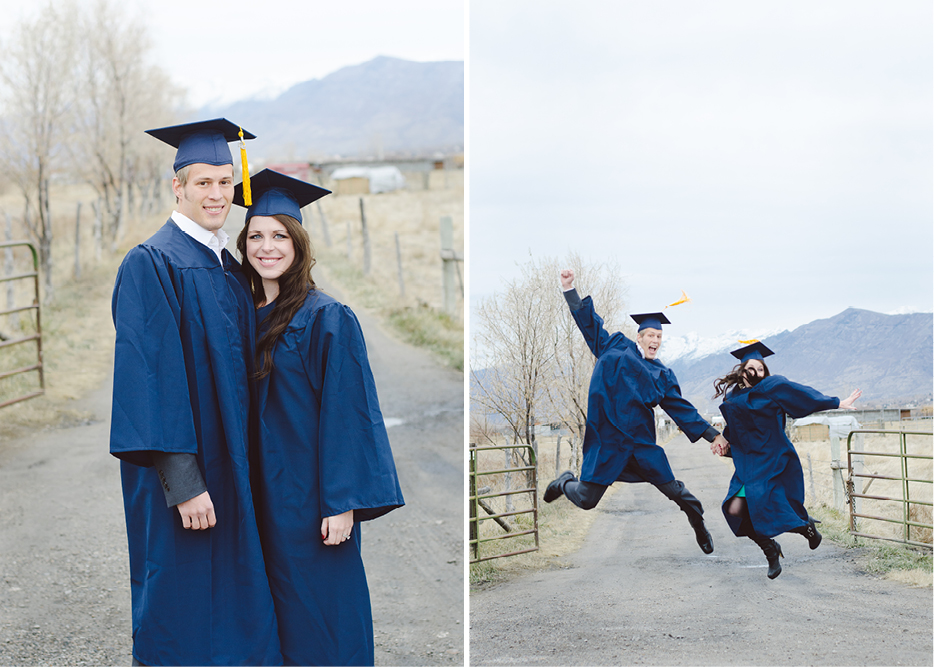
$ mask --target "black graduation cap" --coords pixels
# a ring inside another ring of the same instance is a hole
[[[176,172],[180,169],[191,164],[200,163],[218,166],[233,163],[228,143],[240,140],[241,128],[224,118],[210,120],[147,130],[146,133],[178,149],[173,167]],[[256,138],[252,133],[242,130],[244,140]]]
[[[631,314],[631,318],[639,325],[638,331],[648,328],[652,328],[660,330],[662,329],[662,324],[670,324],[670,322],[664,314],[660,312],[654,313]]]
[[[757,359],[761,361],[766,357],[773,355],[775,353],[762,343],[757,341],[731,352],[732,355],[743,362],[745,362],[750,359]]]
[[[331,191],[269,169],[264,169],[250,178],[250,187],[252,194],[252,205],[247,205],[244,200],[243,183],[236,185],[232,202],[239,206],[248,208],[246,215],[246,221],[255,216],[271,216],[284,213],[302,222],[301,208],[331,193]]]

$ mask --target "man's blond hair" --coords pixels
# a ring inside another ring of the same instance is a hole
[[[186,165],[178,170],[175,175],[178,180],[180,185],[184,187],[187,183],[190,167],[192,165]]]

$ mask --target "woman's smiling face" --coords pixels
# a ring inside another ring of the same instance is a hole
[[[293,242],[285,226],[274,217],[260,216],[253,216],[249,222],[249,230],[246,241],[247,258],[251,265],[264,282],[271,281],[277,282],[279,278],[291,265],[295,258],[295,252]]]

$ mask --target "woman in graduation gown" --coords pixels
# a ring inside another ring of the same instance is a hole
[[[781,573],[781,547],[774,537],[785,532],[799,533],[807,539],[811,549],[816,549],[822,538],[804,506],[804,490],[803,471],[797,453],[785,433],[785,415],[800,418],[819,411],[841,408],[850,410],[861,393],[857,388],[846,400],[826,396],[810,387],[792,382],[781,376],[771,375],[763,359],[775,353],[757,341],[730,353],[741,361],[730,373],[715,382],[715,397],[725,396],[720,408],[727,425],[724,434],[730,444],[725,449],[712,445],[714,453],[733,457],[735,469],[722,509],[732,531],[737,537],[748,536],[763,550],[768,562],[768,577],[773,579]]]
[[[351,309],[317,289],[309,272],[314,262],[309,237],[301,225],[301,207],[325,195],[328,191],[268,169],[250,179],[253,198],[237,243],[257,308],[257,355],[254,491],[261,541],[277,617],[284,664],[317,665],[373,665],[374,653],[371,607],[361,553],[360,523],[380,516],[404,504],[360,326]],[[243,184],[237,186],[234,203],[244,205]]]

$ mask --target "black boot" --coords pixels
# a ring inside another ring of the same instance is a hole
[[[692,526],[693,530],[694,530],[697,543],[705,554],[710,554],[714,551],[712,537],[706,528],[702,519],[698,524]]]
[[[560,497],[564,492],[564,483],[575,479],[573,473],[570,471],[565,471],[557,478],[548,484],[542,498],[546,503],[550,503]]]
[[[686,515],[695,534],[697,543],[705,554],[710,554],[714,550],[712,538],[705,526],[703,519],[703,508],[699,500],[678,479],[664,484],[656,486],[663,494],[677,504]]]
[[[797,528],[792,531],[803,535],[808,541],[810,550],[814,550],[819,546],[822,540],[822,535],[817,530],[815,524],[821,522],[808,515],[808,523],[804,526]]]
[[[758,535],[750,537],[762,550],[766,557],[768,562],[768,570],[767,575],[769,579],[774,579],[781,574],[782,569],[779,558],[783,556],[779,543],[773,539]]]

